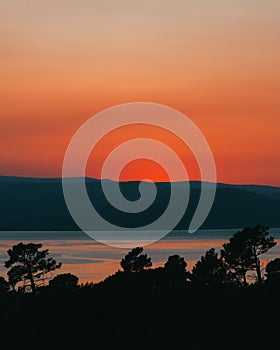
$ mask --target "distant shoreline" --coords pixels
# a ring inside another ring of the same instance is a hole
[[[50,238],[58,240],[90,240],[95,241],[82,231],[76,230],[71,231],[69,230],[58,230],[54,231],[36,230],[32,231],[24,230],[19,230],[15,231],[11,230],[0,230],[0,240],[17,240],[22,239],[27,240],[31,239],[46,240],[50,239]],[[190,234],[185,230],[173,230],[159,241],[168,240],[203,240],[207,239],[216,240],[227,239],[234,233],[240,230],[240,228],[233,228],[229,229],[201,229],[194,233]],[[270,228],[269,230],[271,235],[275,237],[276,239],[280,239],[280,228]]]

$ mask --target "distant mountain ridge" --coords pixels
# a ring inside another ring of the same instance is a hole
[[[61,178],[29,178],[0,176],[0,230],[79,230],[68,211],[63,195]],[[215,201],[208,217],[201,228],[207,229],[214,228],[235,228],[258,224],[262,224],[272,227],[280,227],[280,187],[253,185],[235,185],[218,183]],[[125,214],[110,206],[103,195],[100,180],[87,178],[86,183],[89,196],[97,210],[109,221],[117,225],[129,227],[138,227],[151,222],[163,213],[168,203],[170,192],[170,182],[157,182],[156,186],[158,191],[157,198],[150,208],[141,213],[133,214]],[[175,229],[186,229],[196,208],[200,194],[201,181],[190,181],[190,201],[184,216]],[[120,188],[125,197],[131,200],[136,200],[139,196],[138,186],[140,181],[131,181],[129,182],[120,182]],[[184,186],[184,182],[177,182],[174,186]],[[72,178],[74,182],[82,179]]]

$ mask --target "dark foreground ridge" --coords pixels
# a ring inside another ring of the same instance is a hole
[[[41,230],[62,231],[71,231],[80,230],[73,220],[67,209],[63,195],[61,179],[43,179],[8,177],[0,176],[0,230],[29,231]],[[216,228],[231,228],[251,226],[258,222],[270,227],[280,227],[280,188],[267,186],[245,185],[234,185],[218,184],[215,202],[208,217],[201,228],[205,229]],[[141,213],[133,214],[126,214],[114,208],[107,202],[102,190],[100,180],[87,179],[86,183],[89,196],[97,211],[108,221],[116,225],[127,227],[139,227],[151,223],[161,215],[167,207],[170,196],[170,183],[156,183],[157,189],[157,196],[151,207]],[[184,216],[175,229],[185,229],[189,224],[197,205],[200,194],[201,183],[193,180],[190,184],[190,202]],[[139,192],[138,188],[139,182],[121,182],[120,187],[123,195],[130,200],[135,200],[139,198]],[[185,186],[182,182],[177,182],[175,186]],[[89,229],[98,230],[97,226]]]
[[[209,249],[190,271],[183,258],[177,255],[170,256],[164,266],[152,269],[152,261],[143,251],[141,247],[133,248],[120,262],[121,269],[98,284],[90,283],[79,285],[77,277],[71,274],[59,274],[46,283],[46,277],[49,272],[59,269],[61,264],[48,257],[48,250],[42,250],[42,245],[30,243],[26,244],[20,243],[9,249],[5,265],[8,269],[8,281],[0,277],[0,314],[1,348],[6,349],[153,349],[190,349],[194,350],[213,349],[279,349],[278,335],[280,307],[280,259],[277,258],[263,266],[259,257],[277,244],[265,226],[254,226],[235,233],[219,252]]]

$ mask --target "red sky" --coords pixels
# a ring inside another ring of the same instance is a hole
[[[69,141],[80,125],[97,112],[117,104],[138,101],[147,101],[168,105],[182,112],[192,119],[204,134],[214,154],[219,181],[233,183],[252,183],[280,185],[280,164],[279,160],[280,142],[280,101],[279,97],[280,77],[279,15],[280,3],[274,0],[220,1],[145,0],[132,2],[128,0],[78,1],[30,1],[12,0],[1,5],[0,24],[0,122],[0,174],[5,175],[52,177],[61,176],[62,162]],[[104,156],[110,151],[109,146],[139,135],[153,137],[170,144],[183,160],[192,179],[200,178],[194,159],[185,146],[164,132],[143,128],[139,130],[125,128],[117,134],[109,135],[89,161],[87,175],[98,177]],[[157,180],[166,180],[166,174],[154,164],[138,161],[124,169],[121,179],[150,178]]]

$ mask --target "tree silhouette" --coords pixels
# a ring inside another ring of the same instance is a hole
[[[180,255],[171,255],[173,256],[169,256],[167,261],[164,266],[165,269],[171,273],[181,272],[185,272],[187,264],[184,259],[185,258],[178,256]]]
[[[51,280],[49,282],[49,287],[54,290],[69,289],[74,289],[77,287],[79,279],[78,278],[78,277],[70,273],[66,273],[64,274],[60,274],[55,277]]]
[[[8,272],[8,278],[9,284],[12,288],[14,290],[17,283],[21,282],[22,280],[22,276],[25,274],[27,274],[27,268],[26,268],[23,266],[13,266]]]
[[[5,279],[4,277],[0,276],[0,294],[4,292],[7,292],[9,289],[9,284]]]
[[[57,264],[53,258],[47,258],[48,253],[49,254],[48,250],[39,250],[42,246],[42,244],[38,244],[30,243],[26,244],[20,243],[8,250],[9,260],[5,262],[5,267],[10,269],[8,272],[9,282],[12,287],[15,288],[16,284],[23,281],[25,287],[30,286],[32,292],[35,292],[38,282],[49,272],[61,267],[61,263]],[[28,281],[30,285],[27,284]]]
[[[243,230],[237,232],[230,238],[229,243],[223,244],[222,256],[228,264],[231,269],[233,269],[236,277],[244,286],[247,285],[247,279],[246,275],[248,270],[255,270],[256,272],[258,282],[262,282],[261,265],[259,256],[267,251],[277,244],[274,239],[274,237],[269,237],[269,232],[267,227],[259,225],[245,228]]]
[[[195,284],[203,286],[219,286],[227,284],[232,283],[231,275],[227,268],[224,259],[218,256],[218,252],[216,252],[214,248],[210,248],[201,258],[195,265],[192,270],[192,274],[190,276],[191,281]]]
[[[173,256],[169,256],[167,261],[164,266],[164,269],[168,276],[170,282],[185,282],[187,276],[186,269],[187,264],[184,259],[185,258],[178,256],[180,255],[171,255]]]
[[[280,258],[276,258],[268,263],[266,267],[266,273],[265,275],[267,279],[267,282],[272,283],[276,283],[280,284]]]
[[[151,258],[147,258],[147,254],[142,254],[144,248],[140,247],[135,247],[137,248],[133,248],[121,261],[120,264],[124,272],[138,272],[143,271],[143,270],[152,266]]]

